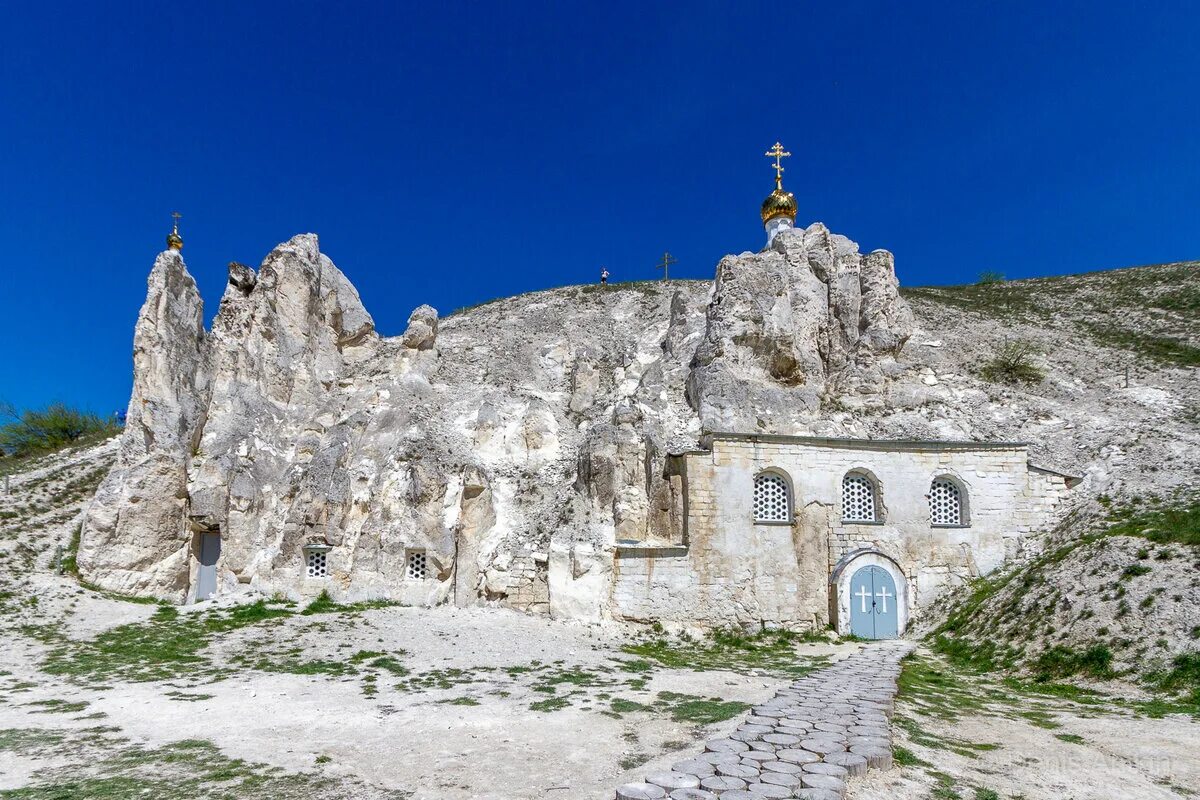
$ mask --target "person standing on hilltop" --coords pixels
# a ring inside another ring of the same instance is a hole
[[[606,268],[602,266],[600,276],[600,284],[603,286],[607,285],[607,281],[610,273]]]

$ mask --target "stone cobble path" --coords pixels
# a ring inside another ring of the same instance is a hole
[[[645,774],[644,782],[625,784],[616,790],[616,800],[758,800],[794,798],[801,800],[841,800],[848,780],[872,768],[887,769],[893,764],[889,722],[894,705],[901,660],[915,645],[901,640],[868,644],[862,650],[779,691],[774,698],[753,708],[740,726],[730,736],[705,742],[705,753],[674,764],[671,770]]]

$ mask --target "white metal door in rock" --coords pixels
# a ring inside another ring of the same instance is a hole
[[[201,535],[200,548],[200,564],[197,576],[196,600],[202,600],[212,596],[216,589],[216,565],[220,554],[221,538],[219,533],[205,533]]]
[[[866,639],[889,639],[898,636],[898,599],[894,580],[888,572],[880,567],[872,565],[860,568],[852,577],[850,605],[851,615],[851,633]]]

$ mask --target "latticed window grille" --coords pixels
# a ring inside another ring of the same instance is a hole
[[[875,487],[870,478],[861,474],[848,474],[843,478],[842,489],[842,516],[844,521],[855,522],[877,522],[876,495]]]
[[[962,525],[964,516],[961,491],[955,483],[947,479],[940,478],[933,481],[929,495],[931,523],[935,525]]]
[[[409,551],[407,558],[406,576],[410,579],[421,580],[426,579],[428,572],[428,565],[426,553],[423,551]]]
[[[327,552],[322,550],[308,550],[306,553],[306,574],[308,578],[324,579],[329,576],[327,557]]]
[[[771,473],[764,473],[755,477],[753,505],[755,522],[791,522],[791,511],[790,492],[786,481],[782,476]]]

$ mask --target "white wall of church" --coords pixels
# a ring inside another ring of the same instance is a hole
[[[908,595],[904,612],[911,620],[946,588],[994,570],[1006,560],[1028,552],[1035,534],[1050,527],[1067,485],[1060,475],[1030,469],[1024,445],[888,442],[715,435],[711,451],[686,456],[688,510],[685,548],[657,551],[624,548],[618,555],[613,584],[613,606],[616,617],[662,621],[684,627],[764,624],[793,627],[822,627],[834,620],[845,627],[829,576],[847,555],[861,550],[881,554],[893,562]],[[791,485],[794,516],[792,523],[757,524],[752,513],[754,477],[765,469],[785,474]],[[877,524],[842,521],[841,497],[843,476],[862,470],[877,481],[881,520]],[[950,475],[965,492],[970,517],[962,527],[937,527],[931,524],[928,496],[934,478]]]

